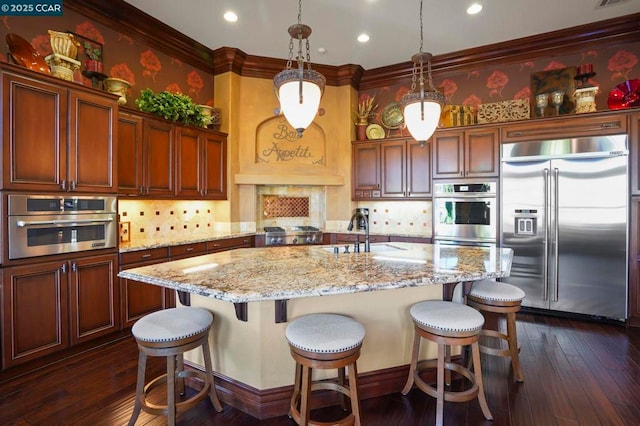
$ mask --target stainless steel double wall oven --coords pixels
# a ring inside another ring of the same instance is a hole
[[[457,244],[478,245],[496,243],[498,230],[497,223],[498,216],[497,197],[497,181],[488,180],[486,181],[460,181],[434,182],[433,211],[433,226],[434,232],[433,239],[442,243],[448,242]]]

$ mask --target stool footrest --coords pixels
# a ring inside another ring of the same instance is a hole
[[[463,376],[469,380],[472,386],[468,389],[464,391],[444,391],[444,400],[454,402],[462,402],[471,400],[477,397],[479,390],[478,384],[476,382],[474,374],[468,369],[458,364],[449,362],[445,362],[444,365],[445,370],[453,371]],[[414,374],[414,381],[417,387],[424,392],[432,397],[437,398],[437,388],[424,382],[420,376],[420,372],[425,369],[433,368],[437,368],[437,360],[433,360],[427,360],[423,361],[419,364],[421,368],[416,370]]]
[[[196,371],[183,371],[175,373],[176,379],[182,379],[188,377],[194,377],[198,378],[204,382],[204,385],[200,391],[195,395],[185,400],[176,402],[176,410],[186,410],[194,407],[207,397],[211,385],[210,385],[206,379],[206,375],[204,372]],[[168,406],[165,404],[156,404],[147,401],[147,395],[155,388],[160,385],[166,384],[168,378],[166,373],[152,380],[144,386],[144,390],[140,397],[140,402],[144,410],[145,411],[151,414],[158,415],[167,415],[168,411]]]

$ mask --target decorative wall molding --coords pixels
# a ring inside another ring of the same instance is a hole
[[[224,47],[214,50],[205,46],[121,0],[102,1],[98,0],[64,0],[64,6],[100,23],[139,39],[152,46],[189,64],[214,75],[230,71],[243,76],[270,79],[286,67],[286,60],[245,54],[239,49]],[[553,56],[581,49],[608,44],[636,42],[640,39],[640,13],[620,17],[556,31],[436,56],[432,60],[433,72],[446,71],[463,72],[502,64]],[[413,64],[409,61],[368,70],[354,64],[335,66],[312,64],[313,68],[325,75],[328,85],[336,86],[350,85],[359,90],[363,90],[395,84],[410,77]]]

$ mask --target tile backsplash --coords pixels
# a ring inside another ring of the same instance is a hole
[[[432,231],[432,203],[429,201],[385,201],[383,202],[358,202],[357,208],[369,208],[369,220],[371,228],[371,232],[380,233],[416,235],[431,235]]]
[[[217,232],[230,231],[230,223],[216,220],[216,211],[219,201],[186,201],[164,200],[124,200],[120,199],[118,209],[120,222],[130,222],[130,241],[138,241],[142,239],[164,238],[201,237]]]

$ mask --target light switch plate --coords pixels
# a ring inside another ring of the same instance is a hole
[[[130,242],[130,222],[126,221],[128,222],[121,222],[120,221],[119,226],[120,234],[119,232],[121,242]]]

